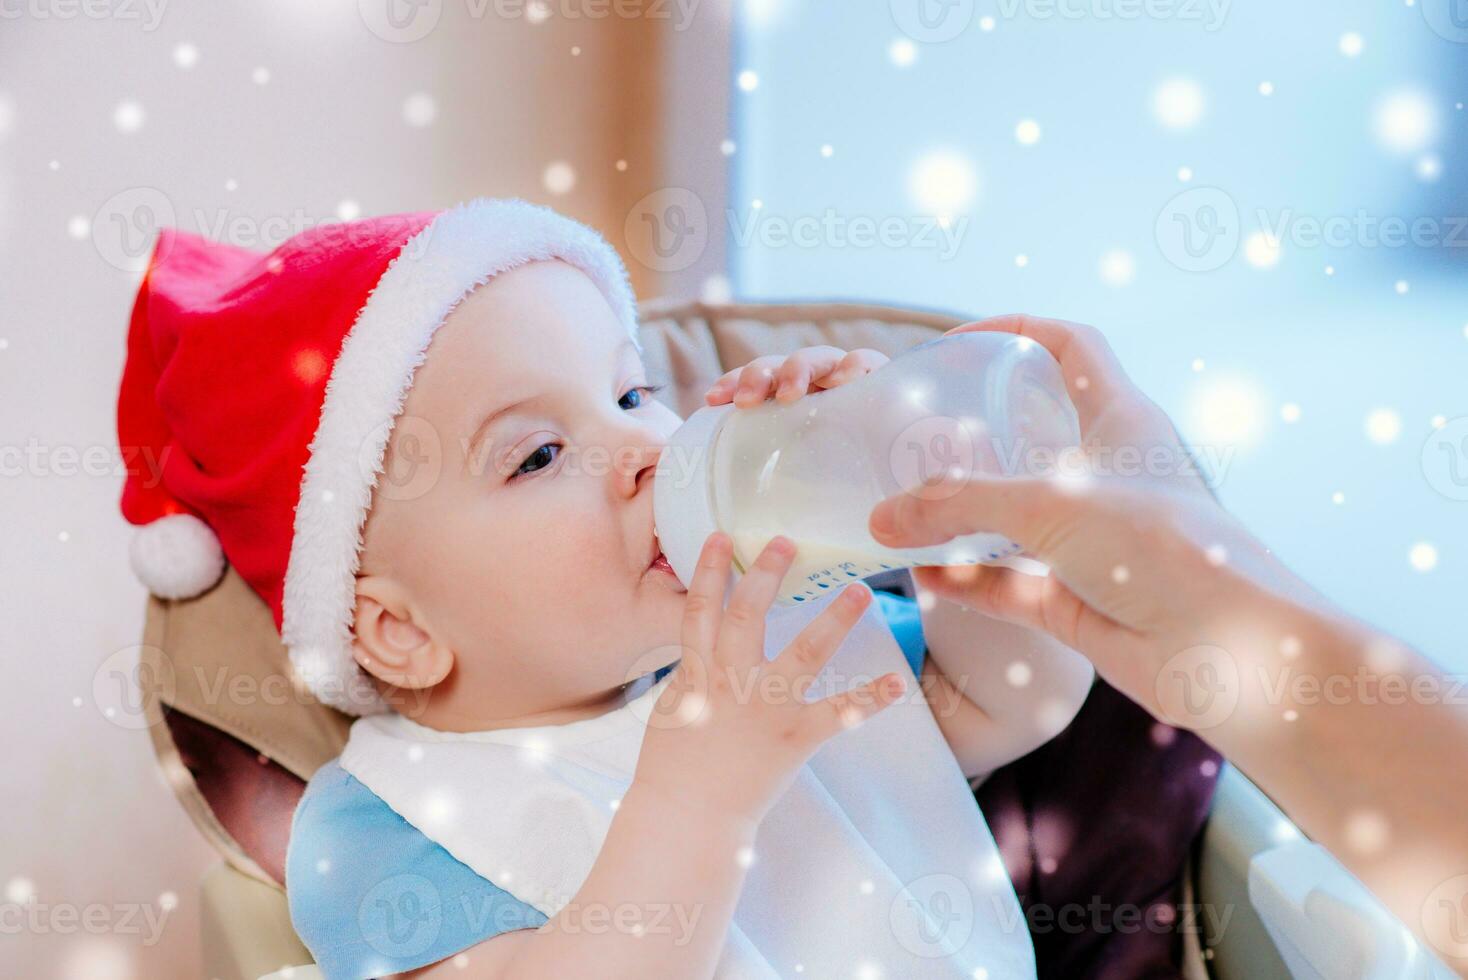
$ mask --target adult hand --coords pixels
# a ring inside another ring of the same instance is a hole
[[[1146,705],[1155,707],[1154,679],[1161,663],[1189,646],[1216,639],[1209,628],[1247,592],[1275,592],[1312,602],[1319,597],[1290,573],[1218,503],[1166,414],[1130,381],[1100,333],[1090,326],[1024,316],[1003,316],[959,326],[947,332],[998,331],[1020,334],[1046,347],[1058,360],[1081,424],[1082,452],[1047,474],[971,477],[950,497],[897,494],[875,507],[868,528],[879,543],[896,548],[932,545],[975,531],[997,532],[1021,544],[1028,554],[1051,566],[1047,577],[1009,567],[978,565],[914,569],[915,583],[939,596],[994,617],[1041,629],[1089,657],[1109,682]]]
[[[1460,916],[1468,910],[1468,786],[1460,761],[1468,750],[1468,710],[1461,698],[1461,685],[1423,655],[1337,610],[1290,572],[1223,510],[1196,471],[1168,417],[1129,381],[1099,333],[1086,325],[1010,315],[954,328],[1005,331],[1032,338],[1056,355],[1081,420],[1083,467],[1059,466],[1058,474],[971,478],[947,499],[900,494],[877,505],[869,525],[877,542],[894,547],[932,545],[975,531],[997,531],[1050,566],[1044,577],[994,565],[915,569],[917,586],[997,618],[1041,628],[1088,657],[1105,679],[1166,722],[1196,730],[1265,790],[1306,833],[1329,849],[1438,955],[1468,978],[1468,940]]]

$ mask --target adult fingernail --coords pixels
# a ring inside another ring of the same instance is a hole
[[[894,507],[884,501],[875,507],[870,517],[870,529],[874,536],[885,537],[890,537],[895,530],[894,521]]]

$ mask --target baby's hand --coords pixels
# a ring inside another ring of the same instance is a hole
[[[736,584],[724,605],[733,548],[728,534],[716,531],[706,539],[687,594],[681,634],[682,656],[654,706],[631,785],[678,807],[670,820],[691,812],[698,820],[756,827],[805,762],[828,740],[879,712],[900,697],[905,685],[899,674],[889,673],[816,701],[805,701],[805,694],[874,598],[869,587],[856,582],[845,586],[772,661],[765,657],[765,628],[769,609],[794,558],[796,547],[786,536],[775,536]]]
[[[822,345],[802,348],[788,355],[768,355],[757,358],[742,367],[727,372],[706,392],[707,403],[712,406],[732,401],[737,407],[750,407],[763,403],[774,387],[774,397],[778,402],[791,403],[813,391],[837,387],[870,373],[890,360],[888,356],[876,350],[861,348],[847,352],[835,347]]]

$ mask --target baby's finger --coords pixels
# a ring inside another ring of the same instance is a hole
[[[795,401],[809,393],[813,381],[827,375],[840,364],[845,353],[842,349],[827,345],[819,345],[800,349],[787,357],[777,374],[776,400],[787,402]]]
[[[872,372],[891,360],[887,355],[874,349],[858,348],[846,353],[826,376],[815,378],[815,384],[822,388],[833,388],[847,383]]]
[[[769,396],[776,370],[782,359],[777,356],[767,356],[752,361],[740,371],[738,383],[732,399],[737,405],[747,407],[761,403]]]
[[[764,647],[765,619],[796,550],[794,544],[788,537],[778,535],[769,541],[749,569],[736,584],[721,621],[715,659],[744,666],[765,664]]]
[[[777,402],[787,403],[797,400],[807,394],[810,388],[813,367],[809,361],[792,357],[781,368],[776,376],[775,397]]]
[[[715,649],[723,607],[723,601],[729,576],[732,547],[730,538],[722,532],[714,532],[707,537],[702,548],[686,595],[681,635],[683,647],[699,657],[708,658]]]
[[[729,400],[729,395],[733,388],[734,382],[730,375],[726,375],[716,381],[705,393],[706,403],[710,405],[721,404]]]
[[[775,660],[774,669],[781,670],[792,680],[796,695],[802,697],[870,604],[872,593],[869,587],[859,581],[847,587],[817,616],[805,626]]]
[[[716,405],[729,401],[731,396],[737,385],[738,380],[743,368],[742,366],[726,372],[711,385],[705,395],[707,402],[711,405]]]
[[[894,671],[841,693],[812,703],[804,709],[813,714],[818,738],[821,742],[858,725],[901,698],[907,689],[905,679]]]

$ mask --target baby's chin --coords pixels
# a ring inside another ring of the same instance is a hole
[[[644,690],[650,683],[653,675],[664,668],[677,663],[683,652],[678,644],[674,643],[654,648],[648,652],[634,657],[624,665],[620,687],[632,686],[638,691]]]
[[[677,662],[684,655],[680,640],[682,631],[682,602],[674,608],[646,609],[630,646],[626,648],[621,660],[621,683],[627,683]]]

